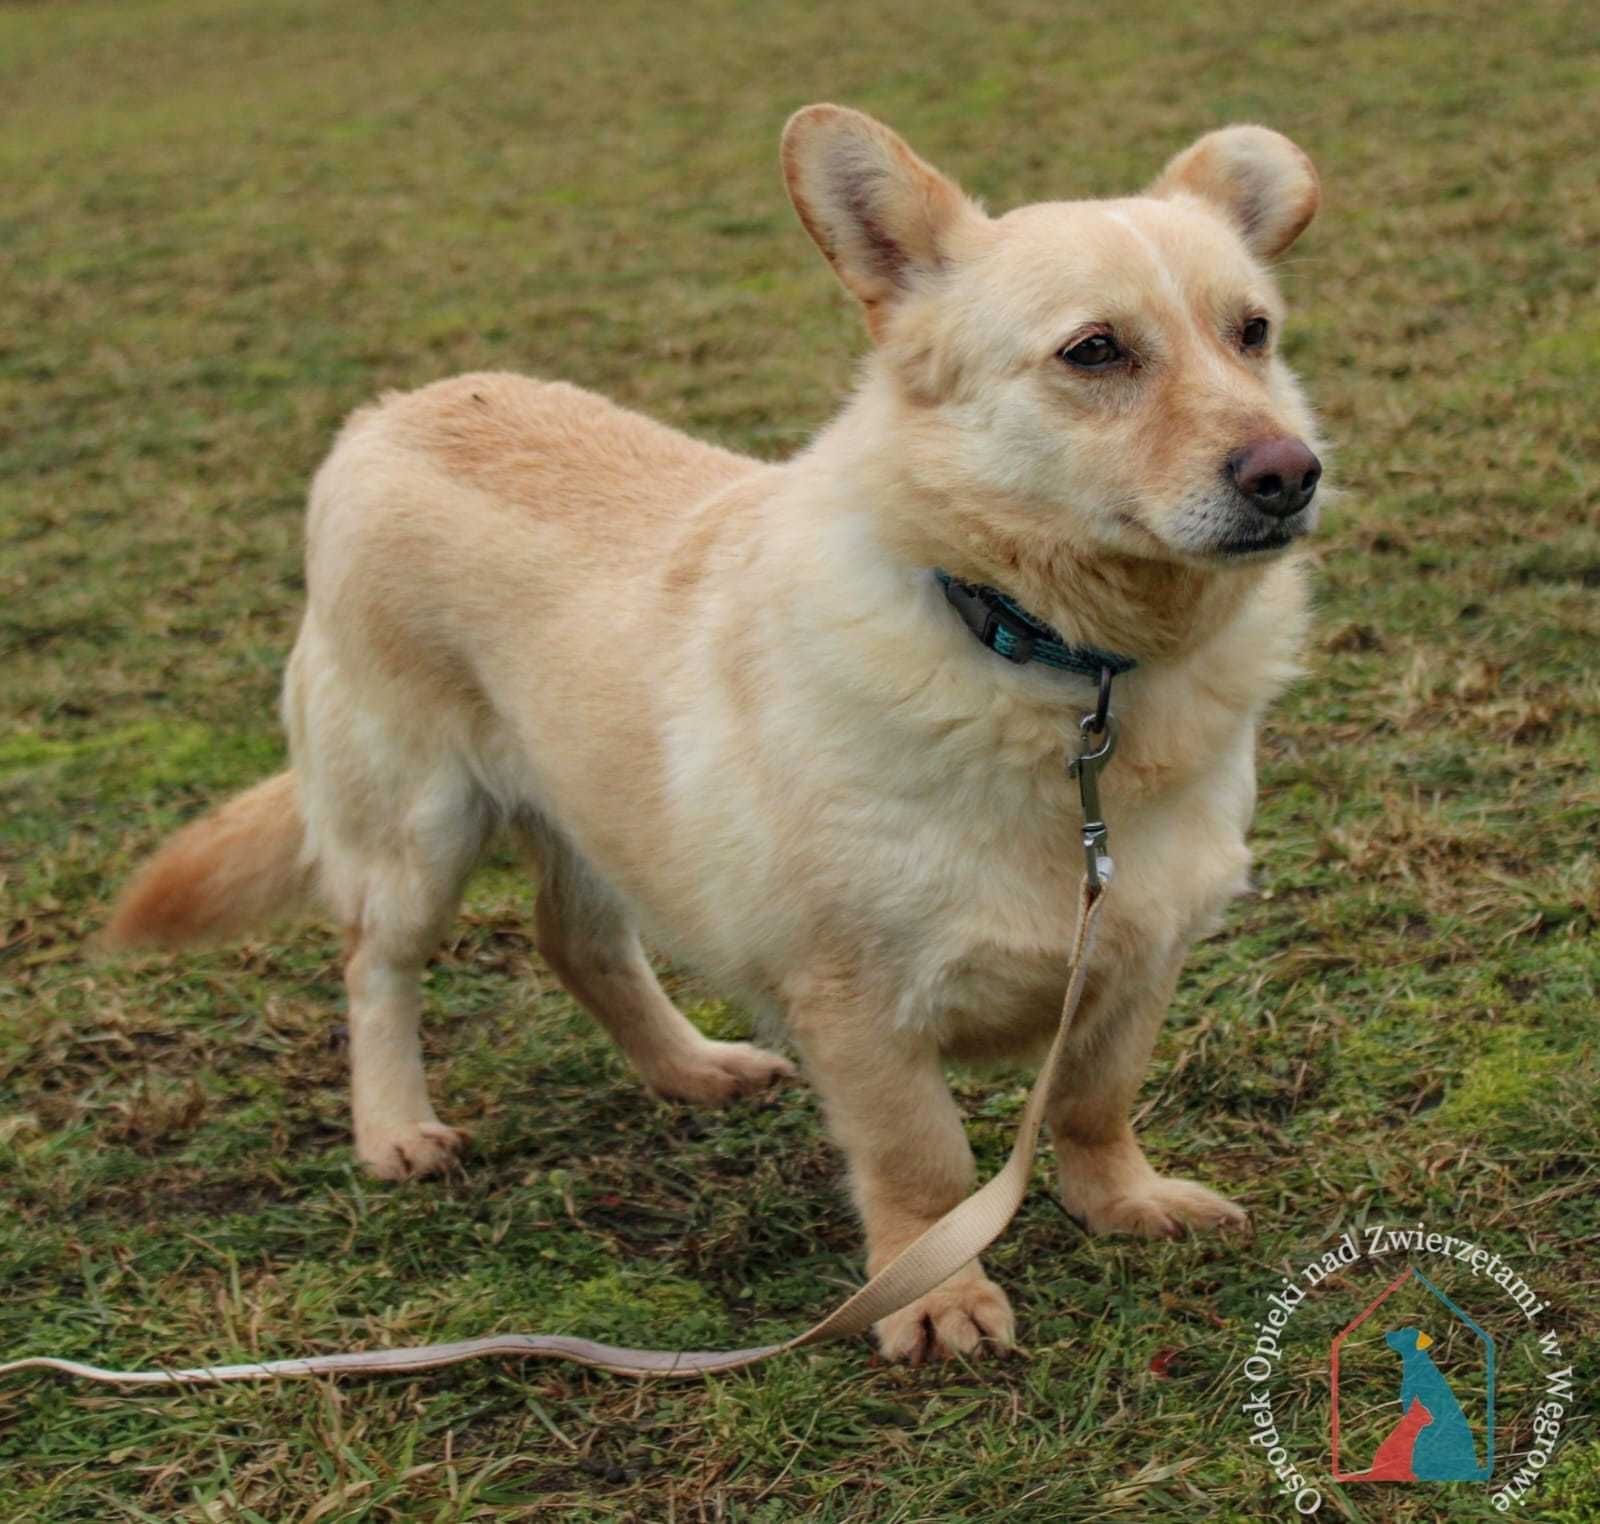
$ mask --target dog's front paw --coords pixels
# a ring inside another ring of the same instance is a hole
[[[356,1154],[370,1172],[382,1180],[400,1180],[442,1172],[450,1166],[469,1137],[464,1131],[434,1120],[357,1129]]]
[[[706,1040],[703,1046],[695,1048],[687,1055],[664,1062],[642,1075],[648,1087],[663,1098],[698,1103],[718,1104],[767,1089],[777,1083],[797,1076],[795,1066],[782,1057],[747,1043]]]
[[[1064,1181],[1062,1195],[1066,1210],[1091,1233],[1122,1233],[1154,1238],[1184,1239],[1191,1231],[1238,1230],[1248,1226],[1248,1215],[1241,1207],[1197,1182],[1151,1174],[1129,1189],[1098,1194],[1074,1188],[1072,1180]]]
[[[961,1273],[918,1300],[879,1321],[874,1327],[880,1352],[885,1359],[915,1364],[952,1355],[971,1356],[985,1346],[1002,1351],[1013,1348],[1015,1333],[1014,1317],[1004,1292],[975,1267]]]

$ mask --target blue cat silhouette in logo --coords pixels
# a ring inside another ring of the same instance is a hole
[[[1416,1431],[1411,1456],[1411,1470],[1416,1480],[1453,1481],[1481,1479],[1488,1473],[1479,1467],[1472,1433],[1462,1408],[1445,1377],[1426,1350],[1433,1342],[1425,1332],[1408,1326],[1385,1334],[1385,1343],[1402,1358],[1400,1401],[1402,1414],[1410,1414],[1414,1403],[1419,1402],[1429,1416],[1426,1424]]]

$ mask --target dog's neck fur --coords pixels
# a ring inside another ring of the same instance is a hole
[[[1224,626],[1251,594],[1259,578],[1248,569],[1214,571],[1105,552],[1086,553],[1065,542],[1040,548],[1013,538],[991,535],[982,548],[995,570],[984,577],[1074,642],[1127,653],[1145,665],[1169,661],[1203,643],[1206,637]]]
[[[908,409],[889,379],[874,367],[845,410],[817,436],[803,460],[857,488],[839,497],[852,501],[864,486],[874,509],[876,536],[889,555],[917,568],[941,567],[954,576],[1000,590],[1061,633],[1068,642],[1124,652],[1145,665],[1168,662],[1193,651],[1231,623],[1257,591],[1266,566],[1207,568],[1129,555],[1074,542],[1060,522],[1042,531],[1040,506],[991,491],[980,509],[919,475],[893,448]]]

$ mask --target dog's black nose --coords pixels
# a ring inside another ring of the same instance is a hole
[[[1254,442],[1232,453],[1227,460],[1227,470],[1238,490],[1259,510],[1274,517],[1286,518],[1304,509],[1314,496],[1322,469],[1319,460],[1305,444],[1296,438],[1284,436]]]

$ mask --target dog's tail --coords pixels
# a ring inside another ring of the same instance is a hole
[[[287,770],[251,788],[181,830],[142,867],[119,897],[101,941],[107,949],[142,947],[175,948],[189,944],[230,940],[302,909],[314,890],[314,870],[305,853],[305,827],[294,773]]]

